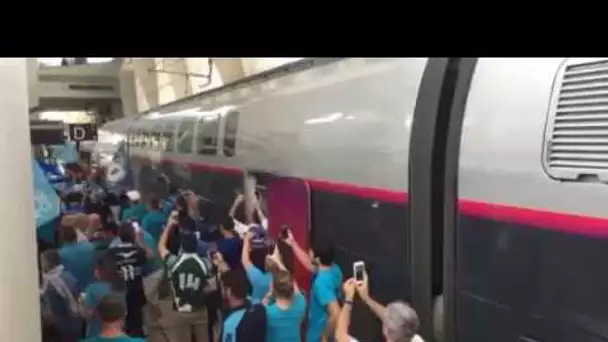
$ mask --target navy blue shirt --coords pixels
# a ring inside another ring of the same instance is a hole
[[[221,254],[224,260],[228,266],[232,269],[241,268],[241,261],[242,243],[239,237],[236,236],[231,238],[223,238],[217,241],[217,249]]]

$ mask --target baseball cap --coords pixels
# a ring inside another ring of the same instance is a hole
[[[126,193],[127,197],[132,201],[136,201],[140,200],[141,196],[139,192],[136,190],[131,190]]]

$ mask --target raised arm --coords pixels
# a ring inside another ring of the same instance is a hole
[[[368,285],[368,281],[367,274],[365,274],[363,283],[357,283],[357,291],[360,297],[363,301],[372,311],[379,319],[383,319],[385,311],[385,307],[370,297],[369,292]]]
[[[250,232],[246,232],[244,236],[243,243],[242,253],[241,258],[242,264],[245,269],[251,265],[252,265],[252,263],[250,257],[251,245],[252,233]]]
[[[177,224],[176,212],[174,212],[169,219],[163,231],[159,240],[158,247],[159,255],[163,261],[169,253],[168,244],[169,237],[174,228]]]
[[[261,207],[261,204],[259,198],[256,197],[255,202],[255,210],[260,220],[260,222],[265,230],[268,230],[268,220],[263,211]]]
[[[244,196],[243,194],[239,194],[235,199],[229,211],[228,215],[234,219],[235,219],[235,217],[236,211],[240,204],[242,204],[244,200]]]
[[[336,342],[349,342],[349,335],[348,333],[351,314],[352,307],[352,303],[356,289],[355,288],[355,279],[351,278],[344,283],[343,288],[345,296],[345,300],[344,304],[341,309],[337,322],[336,326],[335,335]]]
[[[281,270],[285,271],[289,271],[288,270],[284,264],[278,245],[275,245],[275,247],[273,253],[269,257],[271,261],[272,262]],[[295,294],[296,293],[300,292],[300,290],[295,278],[293,278],[294,290]]]
[[[288,236],[286,240],[285,238],[285,243],[291,247],[293,251],[295,256],[298,260],[308,271],[312,273],[316,272],[316,267],[313,263],[308,254],[297,242],[294,238],[292,234],[291,230],[287,230]]]

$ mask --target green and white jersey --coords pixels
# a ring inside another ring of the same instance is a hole
[[[202,258],[195,253],[181,253],[177,256],[170,253],[166,258],[167,272],[173,293],[176,310],[180,312],[191,312],[198,311],[205,308],[207,299],[206,295],[216,289],[217,285],[213,266],[208,258]]]

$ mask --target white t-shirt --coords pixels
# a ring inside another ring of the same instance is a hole
[[[234,223],[235,227],[235,232],[237,232],[242,239],[247,231],[248,232],[253,225],[247,225],[233,218]],[[268,231],[268,220],[269,219],[266,218],[262,219],[261,224],[264,229],[264,230]]]

